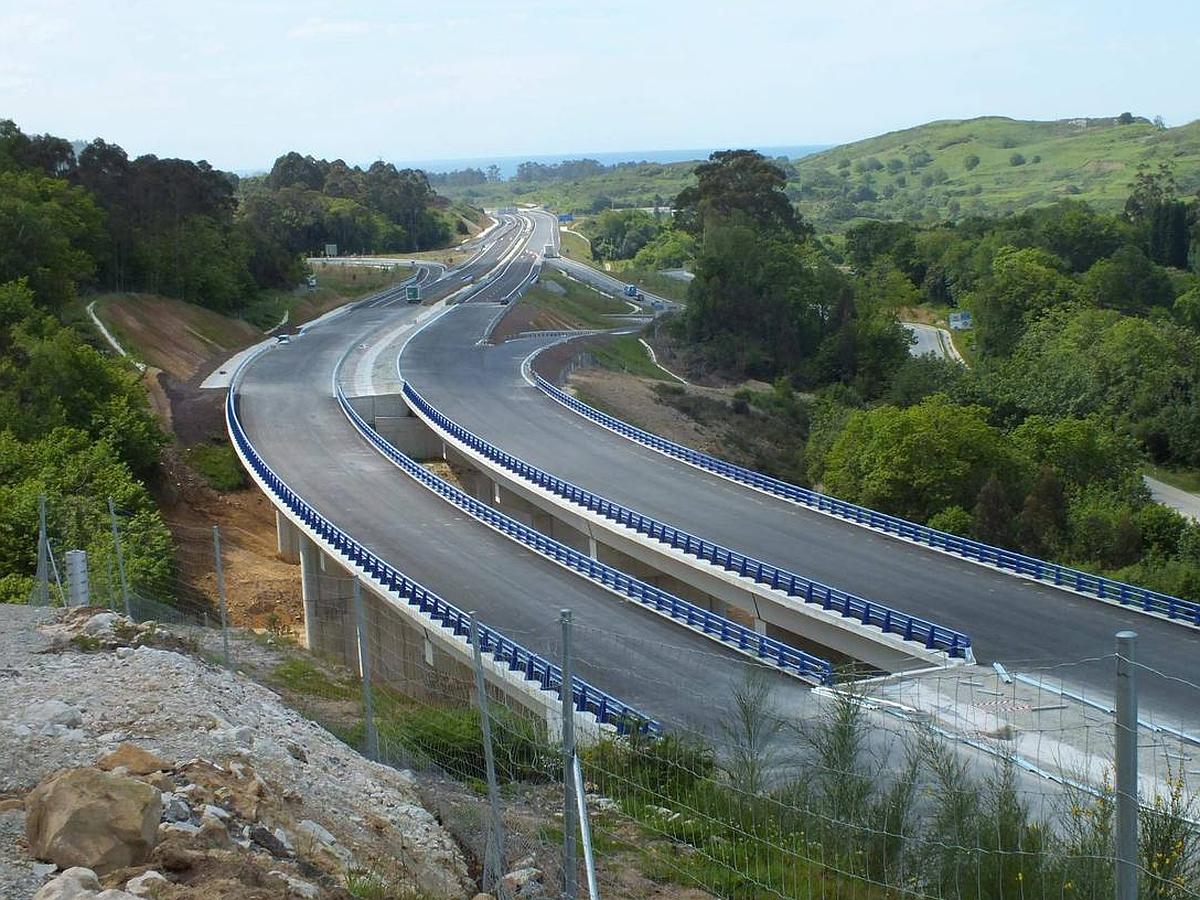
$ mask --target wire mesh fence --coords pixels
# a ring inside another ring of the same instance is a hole
[[[523,879],[536,877],[550,893],[632,896],[688,890],[730,897],[1109,898],[1115,896],[1118,867],[1115,695],[1116,654],[1056,664],[958,668],[855,681],[799,693],[777,673],[745,660],[745,677],[724,702],[716,728],[669,720],[661,737],[594,729],[583,719],[577,755],[596,881],[589,890],[584,848],[571,854],[566,837],[582,833],[563,780],[570,777],[552,704],[509,689],[468,654],[449,646],[326,559],[306,575],[305,652],[287,628],[221,629],[221,544],[211,528],[178,525],[166,564],[149,561],[137,521],[114,506],[109,535],[86,546],[90,604],[195,628],[211,657],[249,671],[348,744],[382,763],[418,773],[424,801],[464,847],[482,887],[500,897],[526,895]],[[1171,900],[1200,897],[1200,684],[1165,678],[1150,664],[1130,660],[1143,703],[1136,723],[1138,834],[1134,871],[1141,896]],[[62,606],[71,603],[70,517],[48,510],[34,600]],[[624,633],[607,669],[613,675],[666,648]],[[614,646],[613,634],[575,625],[571,638],[601,684],[606,673],[587,646]],[[1097,672],[1114,675],[1114,690],[1097,689]],[[712,704],[712,694],[696,686],[694,702]],[[547,654],[562,661],[563,645],[551,643]]]

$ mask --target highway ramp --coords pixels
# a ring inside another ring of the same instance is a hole
[[[1200,682],[1200,631],[1015,577],[864,529],[747,488],[646,449],[574,414],[523,381],[519,364],[538,344],[527,339],[489,347],[478,343],[493,314],[485,306],[454,309],[410,340],[400,362],[405,379],[443,413],[500,448],[577,485],[687,531],[840,588],[972,635],[977,660],[1024,667],[1073,662],[1062,676],[1092,692],[1108,696],[1113,680],[1113,635],[1128,628],[1141,634],[1139,658],[1167,676],[1143,678],[1142,705],[1194,728],[1200,723],[1194,688],[1184,681]]]
[[[345,349],[416,315],[419,309],[399,303],[386,306],[361,305],[314,327],[288,345],[271,348],[246,367],[240,389],[240,414],[247,434],[267,463],[293,488],[324,515],[404,573],[464,609],[477,609],[482,621],[551,660],[560,658],[558,610],[572,608],[576,625],[576,675],[667,724],[712,734],[750,663],[734,653],[646,611],[534,554],[463,514],[407,477],[357,435],[330,392],[334,368]],[[809,704],[809,690],[797,680],[773,674],[780,706],[797,717]],[[490,306],[460,307],[487,315]]]

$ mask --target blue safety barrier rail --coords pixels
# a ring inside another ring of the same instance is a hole
[[[828,661],[756,632],[723,616],[713,613],[596,560],[512,519],[433,474],[389,443],[356,412],[339,387],[338,398],[345,413],[361,434],[408,475],[467,513],[535,551],[599,584],[732,648],[755,657],[765,663],[820,684],[832,684],[834,670]]]
[[[534,373],[535,385],[554,399],[578,414],[629,439],[674,458],[734,481],[860,525],[873,528],[1015,574],[1200,627],[1200,604],[958,536],[863,507],[738,466],[665,439],[591,407]]]
[[[326,519],[293,490],[270,468],[253,447],[238,418],[234,387],[228,394],[226,406],[227,427],[236,446],[275,497],[351,564],[405,599],[422,613],[443,625],[469,644],[471,640],[470,617],[440,597],[396,570]],[[560,668],[490,628],[479,624],[480,649],[511,672],[518,673],[541,689],[562,696],[562,673]],[[622,734],[634,728],[650,734],[661,734],[661,726],[651,718],[577,677],[573,677],[571,683],[572,697],[576,711],[591,713],[602,723],[613,724]]]
[[[878,627],[881,631],[923,644],[926,649],[944,652],[955,658],[970,658],[970,636],[832,587],[692,535],[573,485],[500,450],[447,417],[429,403],[406,381],[403,386],[403,395],[442,430],[509,471],[569,501],[699,559],[840,615],[865,625]]]

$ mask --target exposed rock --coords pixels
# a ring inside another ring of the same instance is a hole
[[[46,724],[63,726],[67,728],[76,728],[82,723],[81,711],[70,705],[54,698],[44,701],[32,703],[27,706],[25,712],[25,723],[31,725],[39,725]]]
[[[226,849],[233,845],[225,822],[214,816],[205,814],[202,818],[197,838],[203,845],[216,849]]]
[[[272,870],[268,874],[278,878],[286,883],[289,897],[301,898],[301,900],[309,900],[320,897],[320,890],[317,886],[290,875],[280,870]]]
[[[72,867],[40,888],[34,896],[32,900],[76,900],[93,897],[100,889],[100,884],[96,874],[93,870],[81,867]]]
[[[162,793],[163,811],[162,817],[164,821],[174,823],[188,822],[191,818],[192,812],[190,805],[178,794],[171,792]]]
[[[118,659],[125,660],[131,657],[135,652],[133,648],[126,646],[121,646],[116,649],[115,653]]]
[[[116,625],[122,621],[122,617],[114,613],[105,612],[93,615],[85,622],[81,629],[82,633],[92,636],[97,636],[111,633]]]
[[[150,870],[129,880],[125,885],[125,889],[128,893],[138,897],[153,897],[155,892],[161,889],[170,882],[162,874],[154,870]]]
[[[90,769],[72,769],[46,779],[31,792],[27,799],[26,835],[33,855],[40,859],[52,861],[60,867],[86,866],[100,872],[142,863],[157,842],[157,828],[161,813],[161,796],[159,790],[132,778]]]
[[[277,835],[261,825],[254,825],[249,830],[249,839],[276,857],[284,857],[289,855],[289,847]]]
[[[170,769],[170,764],[153,753],[133,743],[123,742],[115,750],[101,757],[97,763],[98,769],[110,771],[122,766],[130,775],[146,775]]]
[[[502,883],[511,893],[521,897],[535,897],[540,896],[544,893],[543,874],[541,870],[534,867],[527,867],[514,870],[503,876]]]
[[[307,819],[300,822],[296,829],[310,837],[315,841],[326,846],[334,846],[337,842],[336,838],[326,829],[318,823]]]

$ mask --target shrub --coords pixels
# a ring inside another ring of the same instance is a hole
[[[1024,156],[1019,153],[1013,153],[1009,158],[1009,165],[1015,167],[1024,165],[1026,161]]]

